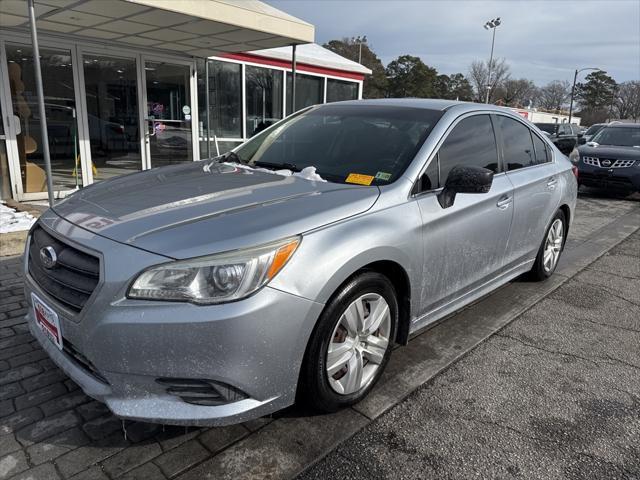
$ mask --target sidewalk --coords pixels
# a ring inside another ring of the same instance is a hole
[[[390,411],[343,444],[299,479],[460,478],[639,478],[640,468],[640,231],[630,237],[584,270]]]

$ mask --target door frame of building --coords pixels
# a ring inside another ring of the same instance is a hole
[[[162,62],[167,64],[189,66],[189,83],[191,114],[191,131],[192,153],[192,161],[200,160],[199,145],[199,135],[197,89],[196,63],[195,59],[179,59],[149,54],[140,54],[139,70],[140,72],[142,101],[140,105],[141,109],[140,119],[141,127],[141,136],[145,169],[153,168],[150,148],[150,144],[148,132],[149,127],[149,123],[147,103],[147,83],[145,66],[147,61],[154,62]]]
[[[13,114],[13,102],[9,86],[8,67],[6,52],[6,44],[21,45],[33,49],[29,36],[13,32],[9,32],[0,39],[0,64],[2,72],[2,83],[8,87],[0,90],[0,100],[4,101],[2,106],[8,128],[7,137],[7,154],[12,177],[11,181],[13,198],[19,201],[25,201],[42,200],[47,198],[47,192],[24,192],[22,181],[16,134],[17,130]],[[77,45],[73,42],[57,39],[44,38],[40,43],[40,47],[46,49],[57,49],[69,51],[71,57],[74,94],[77,134],[82,178],[79,184],[79,188],[88,185],[86,158],[83,152],[83,146],[90,141],[84,135],[86,117],[81,114],[82,95],[84,91],[80,83],[78,74],[79,70]],[[54,198],[62,198],[76,191],[76,189],[54,190]]]
[[[108,46],[100,47],[91,45],[87,46],[82,46],[78,45],[78,55],[83,66],[85,55],[90,55],[120,58],[135,61],[136,65],[137,98],[138,108],[138,116],[141,117],[141,109],[143,105],[143,101],[141,81],[140,55],[139,53]],[[84,136],[88,139],[85,146],[84,153],[87,162],[87,166],[86,170],[88,179],[87,185],[94,183],[89,127],[88,122],[88,109],[86,99],[86,90],[84,72],[84,68],[82,68],[80,74],[81,87],[82,91],[81,112],[82,117],[86,119]],[[139,138],[138,140],[140,148],[141,161],[140,170],[144,170],[148,168],[145,158],[142,128],[142,124],[138,120]]]

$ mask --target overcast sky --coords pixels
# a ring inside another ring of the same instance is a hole
[[[271,5],[315,25],[317,44],[348,36],[367,35],[369,43],[385,64],[402,54],[416,55],[442,73],[468,72],[468,66],[473,60],[489,58],[492,34],[482,28],[486,21],[499,16],[503,23],[497,30],[494,56],[507,58],[513,77],[533,79],[539,86],[556,79],[572,80],[574,68],[598,67],[607,71],[617,81],[640,80],[640,0],[531,0],[527,1],[515,0],[489,1],[457,0],[442,1],[432,0],[265,0]]]

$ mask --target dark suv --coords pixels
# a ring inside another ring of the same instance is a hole
[[[578,140],[582,135],[578,126],[574,124],[560,123],[535,123],[536,126],[545,133],[561,152],[567,155],[577,146]]]
[[[602,129],[586,144],[578,147],[576,157],[579,174],[578,181],[580,185],[599,187],[629,193],[640,190],[640,124],[609,124]]]

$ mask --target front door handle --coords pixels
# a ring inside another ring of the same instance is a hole
[[[512,202],[512,198],[509,196],[504,195],[500,198],[496,205],[499,209],[504,210],[508,208]]]

